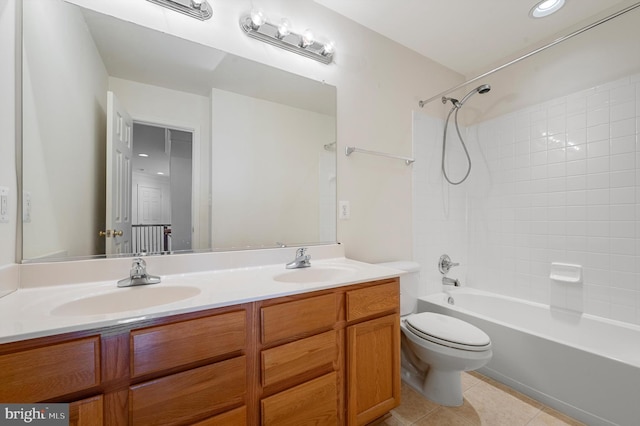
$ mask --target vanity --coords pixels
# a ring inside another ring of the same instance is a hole
[[[118,290],[114,281],[105,293],[106,283],[25,289],[0,299],[0,308],[22,304],[32,320],[25,320],[23,328],[31,331],[13,336],[2,335],[0,347],[0,402],[70,402],[71,424],[86,425],[101,424],[294,425],[307,424],[364,425],[381,417],[399,404],[400,389],[399,272],[341,258],[318,260],[309,268],[287,271],[282,264],[163,276],[163,283]],[[153,291],[163,288],[197,288],[200,293],[179,301],[122,312],[93,314],[79,310],[85,300],[89,308],[100,306],[90,299],[104,296],[102,306],[109,306],[108,298],[122,290],[135,299],[135,293],[146,291],[152,301]],[[49,319],[36,328],[30,309]],[[51,301],[45,313],[38,297]],[[47,292],[64,294],[59,297],[47,297]],[[77,287],[74,299],[69,297],[73,287]],[[149,257],[150,262],[162,257]]]

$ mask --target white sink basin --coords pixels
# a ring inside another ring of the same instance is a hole
[[[347,267],[329,266],[312,266],[308,268],[297,269],[285,272],[273,277],[274,281],[289,283],[311,283],[335,281],[345,278],[355,273],[356,269]]]
[[[51,315],[62,316],[78,316],[115,313],[120,312],[137,310],[155,306],[167,304],[194,297],[200,293],[200,289],[195,287],[161,286],[150,285],[148,286],[137,286],[125,288],[119,288],[107,293],[83,298],[62,304],[51,311]]]

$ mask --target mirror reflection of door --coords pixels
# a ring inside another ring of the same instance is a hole
[[[161,125],[133,122],[133,133],[132,220],[133,240],[133,253],[153,253],[169,251],[188,250],[192,249],[192,178],[193,134],[188,131],[170,128]]]
[[[105,237],[105,254],[131,253],[131,215],[132,211],[131,202],[133,122],[130,116],[111,91],[107,93],[107,146],[106,201],[106,220],[105,229],[100,235]]]

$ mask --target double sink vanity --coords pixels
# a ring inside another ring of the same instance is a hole
[[[0,300],[0,401],[21,403],[54,402],[70,403],[71,424],[174,425],[286,425],[315,424],[362,425],[378,419],[399,404],[400,384],[399,271],[345,259],[338,249],[316,248],[309,268],[287,270],[281,260],[291,258],[292,249],[274,249],[237,254],[217,253],[190,255],[182,259],[191,272],[179,272],[180,256],[147,258],[149,272],[163,276],[160,284],[118,288],[115,280],[86,283],[73,281],[93,265],[126,273],[130,259],[66,262],[68,273],[52,285],[44,284],[64,263],[23,265],[23,280],[32,281]]]

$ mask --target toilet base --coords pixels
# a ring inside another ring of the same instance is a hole
[[[403,367],[401,373],[402,380],[429,400],[443,406],[461,406],[463,402],[461,379],[461,372],[457,371],[438,371],[430,368],[426,375],[413,369]]]

